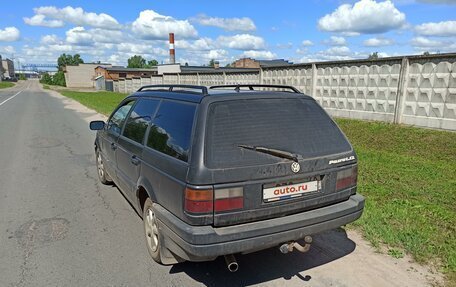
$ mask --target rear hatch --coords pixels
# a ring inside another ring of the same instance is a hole
[[[213,102],[208,106],[205,140],[204,163],[214,184],[214,226],[223,226],[272,218],[300,212],[347,199],[354,190],[348,189],[336,191],[337,173],[356,165],[355,156],[351,146],[342,132],[321,107],[311,97],[297,96],[286,98],[263,98],[237,99]]]

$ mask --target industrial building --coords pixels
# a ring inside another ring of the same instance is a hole
[[[290,65],[294,64],[284,59],[264,60],[258,60],[250,58],[241,58],[232,63],[231,67],[240,68],[265,68],[269,67],[282,66]]]
[[[1,60],[1,74],[0,77],[4,79],[10,79],[15,78],[15,73],[14,62],[11,60],[7,58]],[[0,58],[1,59],[1,56]]]
[[[91,63],[83,63],[78,65],[72,66],[68,65],[64,67],[63,71],[65,75],[66,86],[72,88],[91,88],[95,87],[95,78],[98,76],[95,74],[95,70],[98,66],[111,67],[113,66],[111,64]]]

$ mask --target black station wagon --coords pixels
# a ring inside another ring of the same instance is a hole
[[[98,130],[95,142],[95,149],[99,179],[104,183],[114,183],[143,217],[147,247],[153,259],[163,264],[173,264],[184,261],[207,261],[224,255],[230,272],[238,269],[234,255],[248,253],[276,246],[284,253],[297,249],[302,252],[307,251],[313,234],[342,226],[359,218],[364,208],[364,198],[356,193],[357,177],[357,157],[348,140],[335,123],[314,99],[289,86],[255,85],[231,85],[210,87],[178,85],[155,85],[143,87],[123,100],[105,123],[101,121],[90,122],[90,129]]]

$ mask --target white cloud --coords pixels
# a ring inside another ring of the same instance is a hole
[[[449,41],[431,39],[423,37],[416,37],[411,40],[411,44],[415,49],[416,50],[422,52],[426,51],[429,52],[454,52],[456,49],[456,42],[452,40],[447,40]]]
[[[241,56],[243,57],[247,57],[257,59],[273,59],[277,57],[278,56],[270,51],[247,50],[249,51],[245,51]]]
[[[351,52],[349,48],[345,46],[342,46],[338,47],[333,47],[326,50],[325,49],[325,54],[329,55],[342,56],[346,56],[350,54]]]
[[[331,36],[329,40],[325,40],[323,43],[327,45],[336,46],[345,46],[347,43],[345,38],[343,37],[335,36]]]
[[[228,18],[210,17],[206,15],[201,14],[193,20],[203,26],[212,26],[216,27],[221,28],[227,31],[240,31],[247,32],[256,30],[256,27],[254,23],[251,19],[247,17],[239,18]]]
[[[239,34],[232,36],[219,36],[216,42],[223,47],[240,50],[260,50],[265,48],[265,43],[264,39],[258,36],[247,34]]]
[[[303,40],[301,44],[302,46],[306,47],[314,45],[314,43],[312,41],[308,40]]]
[[[432,47],[440,47],[445,44],[443,43],[445,42],[434,40],[433,40],[423,37],[414,37],[411,42],[412,46],[423,48]]]
[[[55,20],[46,20],[46,16],[41,14],[37,14],[30,18],[24,17],[23,19],[26,24],[33,26],[41,26],[53,28],[62,27],[65,25],[63,21],[54,19]]]
[[[177,20],[170,16],[161,15],[152,10],[145,10],[140,13],[138,18],[132,23],[132,30],[142,38],[145,39],[157,39],[166,40],[171,32],[175,33],[177,37],[182,39],[189,38],[195,38],[198,34],[195,28],[190,24],[188,20]]]
[[[353,5],[349,4],[344,4],[340,6],[332,13],[324,16],[318,22],[318,26],[322,31],[353,33],[365,33],[370,34],[381,33],[400,28],[405,25],[405,14],[396,9],[394,5],[391,1],[377,2],[373,0],[361,0]]]
[[[436,23],[431,22],[422,24],[415,27],[415,30],[417,34],[427,36],[456,36],[456,21],[444,21]]]
[[[4,29],[0,29],[0,42],[10,42],[17,41],[20,37],[20,31],[15,27],[5,27]]]
[[[380,38],[374,37],[376,38],[371,38],[366,40],[363,42],[364,46],[373,47],[388,46],[393,44],[393,40],[384,38]]]
[[[168,51],[162,48],[158,47],[154,47],[151,45],[147,43],[135,43],[127,42],[129,43],[124,42],[126,43],[121,43],[117,45],[117,50],[121,52],[136,54],[149,54],[157,56],[166,56],[168,55]]]
[[[0,46],[0,54],[12,54],[16,53],[16,51],[14,47],[9,45],[7,46]]]
[[[44,6],[33,9],[36,15],[42,15],[38,18],[42,21],[51,22],[46,20],[45,21],[45,17],[71,23],[80,26],[89,26],[98,28],[109,29],[119,29],[120,26],[116,19],[109,15],[104,13],[97,14],[92,12],[85,12],[81,7],[74,8],[70,6],[63,8],[58,8],[54,6]],[[34,17],[30,18],[33,19]]]
[[[89,45],[93,44],[93,40],[92,35],[85,30],[84,27],[76,27],[71,29],[66,32],[66,41],[71,44],[82,45],[82,46]]]
[[[41,44],[46,45],[50,45],[57,44],[61,42],[57,35],[53,34],[51,35],[45,35],[41,37]]]
[[[287,43],[280,43],[276,44],[276,47],[279,49],[291,49],[293,47],[293,43],[289,42]]]
[[[214,59],[219,60],[228,56],[228,52],[226,50],[222,49],[214,49],[216,50],[211,50],[207,53],[205,53],[203,54],[204,58],[209,59]]]
[[[66,41],[71,44],[81,45],[84,46],[97,44],[102,43],[110,44],[111,43],[119,43],[123,41],[123,35],[121,31],[113,30],[106,30],[97,28],[93,29],[87,30],[83,27],[76,27],[71,29],[66,32]]]

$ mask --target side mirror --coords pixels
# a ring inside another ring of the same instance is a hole
[[[104,129],[105,125],[105,122],[103,121],[91,121],[89,125],[91,131],[92,130],[100,130]]]

